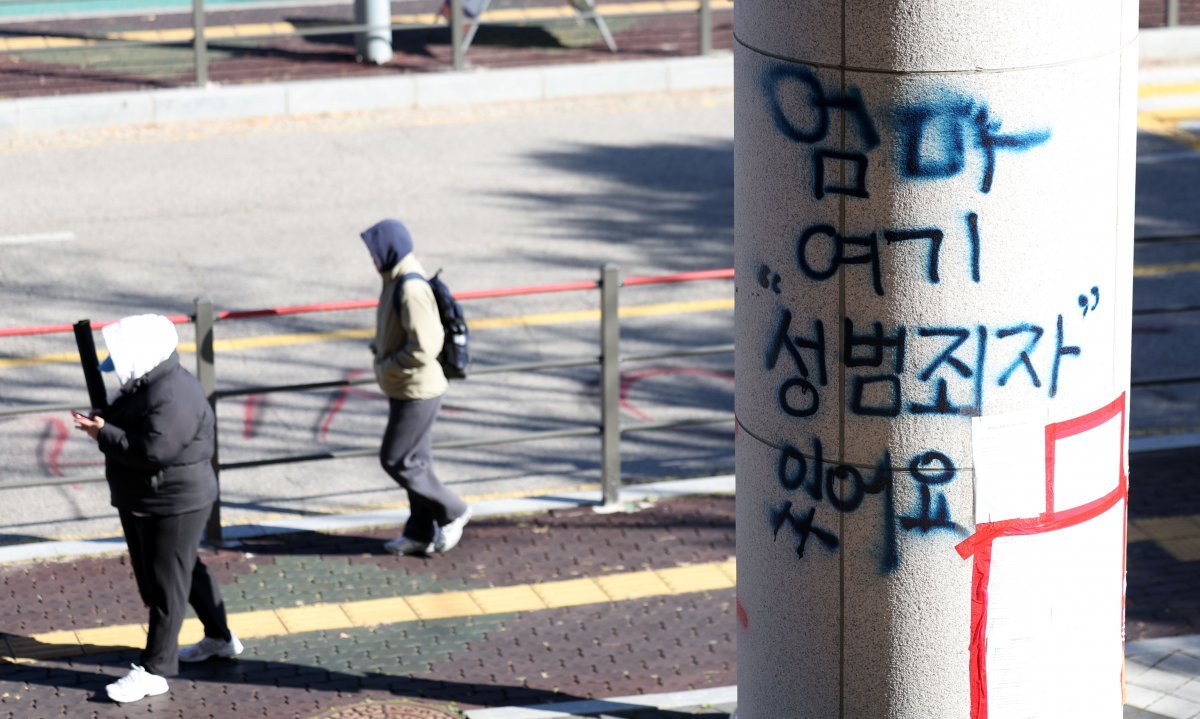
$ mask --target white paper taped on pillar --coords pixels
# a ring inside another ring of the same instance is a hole
[[[1122,716],[1127,445],[1136,91],[1136,4],[1122,1],[1043,3],[824,3],[750,0],[737,6],[735,157],[737,313],[739,719],[925,719],[1112,718]]]

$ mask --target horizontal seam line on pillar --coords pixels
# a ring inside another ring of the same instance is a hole
[[[756,440],[761,444],[772,449],[782,450],[783,447],[765,439],[748,428],[739,418],[736,422],[740,430]],[[836,462],[836,464],[857,469],[873,470],[877,468],[877,464],[859,464],[847,462]],[[911,470],[908,465],[898,466],[894,465],[889,468],[895,472],[911,473]],[[815,459],[815,456],[810,455],[796,447],[792,447],[798,452],[800,456],[807,460]],[[955,471],[973,471],[973,464],[969,466],[954,466]],[[826,463],[830,462],[829,457],[824,457]]]
[[[834,64],[810,61],[778,54],[755,47],[745,42],[735,32],[734,39],[736,43],[757,54],[777,60],[822,69],[832,69],[869,74],[905,76],[910,75],[926,75],[931,76],[956,75],[993,74],[1013,72],[1033,71],[1073,65],[1122,54],[1135,43],[1136,39],[1113,50],[1060,62],[1002,68],[986,68],[939,70],[900,70],[851,66],[839,66]]]

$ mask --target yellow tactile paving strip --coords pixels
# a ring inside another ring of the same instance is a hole
[[[736,562],[732,557],[724,562],[682,566],[657,570],[619,573],[595,577],[465,591],[435,593],[230,614],[228,620],[234,631],[243,639],[396,624],[414,621],[525,612],[733,588],[736,584]],[[110,651],[115,647],[139,648],[145,644],[146,625],[131,624],[43,633],[25,637],[7,637],[9,655],[17,661],[31,661]],[[197,619],[186,620],[180,634],[181,645],[197,641],[204,635]]]
[[[192,28],[174,28],[161,30],[143,30],[107,33],[97,38],[35,36],[0,39],[0,52],[54,49],[72,47],[97,46],[110,41],[161,43],[190,43],[194,36]],[[657,0],[653,1],[598,5],[596,9],[597,14],[606,17],[698,12],[700,6],[698,0]],[[252,38],[261,39],[293,35],[298,27],[290,22],[274,22],[207,27],[204,32],[206,39],[213,40],[244,39]],[[490,10],[484,15],[488,23],[527,23],[576,17],[580,14],[571,7],[565,5],[548,7],[516,7]],[[391,22],[397,26],[413,25],[422,26],[434,25],[444,22],[437,13],[395,15]],[[733,0],[709,0],[713,11],[732,11]]]
[[[1179,107],[1165,107],[1143,110],[1138,113],[1138,127],[1146,131],[1169,136],[1200,151],[1200,137],[1179,127],[1181,123],[1200,119],[1200,83],[1184,83],[1182,84],[1169,84],[1141,85],[1138,90],[1139,100],[1151,100],[1174,97],[1190,97],[1195,99],[1194,103],[1189,101],[1188,105]]]
[[[1153,541],[1179,562],[1193,562],[1200,561],[1200,515],[1191,515],[1165,518],[1134,519],[1129,522],[1128,539],[1130,543],[1138,541]]]
[[[462,591],[434,593],[236,613],[229,616],[229,623],[242,639],[407,623],[414,621],[528,612],[734,588],[736,584],[736,559],[726,561],[540,583]],[[8,636],[8,655],[20,662],[111,651],[113,647],[141,647],[147,634],[145,624],[123,625],[42,633],[26,637]],[[1200,515],[1178,517],[1135,519],[1128,524],[1128,542],[1154,541],[1179,562],[1200,562]],[[184,645],[202,637],[202,626],[195,618],[184,621],[180,638]]]

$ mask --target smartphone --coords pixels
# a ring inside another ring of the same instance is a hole
[[[75,418],[84,419],[92,419],[87,415],[74,410],[72,410],[71,413]]]

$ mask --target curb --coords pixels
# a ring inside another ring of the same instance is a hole
[[[1142,63],[1179,62],[1200,62],[1200,26],[1180,26],[1176,27],[1146,28],[1139,30],[1139,58]]]
[[[0,101],[0,136],[49,130],[73,130],[142,125],[161,125],[191,121],[294,117],[333,113],[387,110],[396,111],[460,107],[491,103],[543,101],[635,93],[657,93],[733,87],[733,53],[721,50],[707,56],[502,69],[481,68],[465,71],[363,78],[347,78],[240,85],[210,85],[206,87],[10,99]],[[1200,83],[1200,27],[1148,28],[1139,32],[1140,81],[1144,84]],[[1182,103],[1194,104],[1192,97],[1139,102],[1142,111]]]
[[[639,695],[606,699],[569,702],[536,706],[504,707],[465,711],[467,719],[565,719],[578,716],[589,716],[651,709],[666,710],[690,707],[733,705],[737,703],[737,686],[729,686],[689,691]]]
[[[132,92],[103,93],[0,101],[0,135],[51,130],[91,129],[130,125],[164,124],[201,120],[231,120],[271,117],[291,117],[330,113],[381,110],[409,110],[468,106],[487,103],[543,101],[632,93],[655,93],[733,87],[733,53],[719,52],[712,55],[661,60],[617,62],[504,69],[478,69],[464,72],[289,82]]]
[[[706,478],[670,481],[622,487],[616,510],[601,508],[596,492],[576,492],[517,499],[486,500],[472,503],[474,517],[520,514],[593,505],[599,511],[622,511],[622,507],[635,509],[638,502],[703,494],[733,494],[735,483],[733,474]],[[246,538],[295,532],[325,532],[350,530],[370,527],[402,525],[408,519],[408,511],[400,508],[341,515],[326,515],[284,520],[267,524],[235,525],[223,528],[223,535],[230,543]],[[96,555],[126,551],[123,538],[118,536],[86,540],[46,541],[0,547],[0,564]]]

